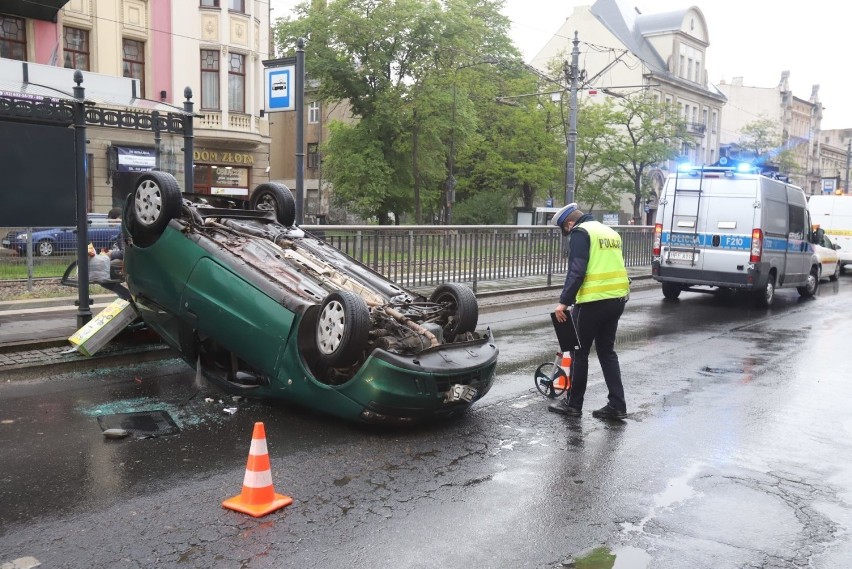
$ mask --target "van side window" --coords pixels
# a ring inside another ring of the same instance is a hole
[[[790,239],[803,240],[806,234],[805,221],[805,211],[803,207],[790,204],[788,209],[789,229],[788,238]]]
[[[786,203],[773,200],[766,200],[763,205],[765,209],[765,233],[780,236],[787,236],[788,218]]]

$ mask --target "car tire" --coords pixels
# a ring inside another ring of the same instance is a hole
[[[344,367],[354,364],[366,349],[370,325],[370,316],[368,307],[364,300],[353,292],[342,290],[328,295],[322,303],[317,321],[315,338],[318,356],[321,364],[331,367]]]
[[[820,272],[818,267],[812,267],[808,277],[806,286],[797,287],[797,290],[802,297],[811,297],[815,296],[818,290],[820,279]]]
[[[250,199],[250,205],[251,209],[262,210],[274,210],[276,219],[280,223],[286,227],[290,227],[295,223],[296,207],[294,198],[290,190],[285,185],[270,182],[258,185],[254,190]]]
[[[438,286],[429,297],[430,302],[441,304],[447,304],[450,315],[447,322],[443,327],[443,333],[445,341],[452,342],[458,335],[474,331],[478,322],[478,302],[472,290],[466,286],[456,283],[445,283]]]
[[[55,245],[53,242],[47,239],[43,239],[36,244],[35,252],[39,256],[47,257],[52,255],[56,252]]]
[[[663,282],[662,285],[662,292],[665,298],[673,300],[678,298],[682,290],[681,285],[677,283]]]
[[[774,300],[775,294],[775,277],[774,273],[770,273],[766,283],[762,289],[753,292],[753,301],[756,306],[762,308],[767,308],[771,306]]]
[[[182,196],[176,179],[168,173],[157,171],[151,171],[140,176],[136,182],[131,202],[129,232],[136,245],[147,246],[153,244],[161,235],[170,221],[180,215],[182,203]]]
[[[836,264],[835,269],[832,275],[829,276],[829,280],[832,282],[836,282],[838,280],[841,273],[841,265],[839,261]]]

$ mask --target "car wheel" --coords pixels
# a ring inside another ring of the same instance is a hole
[[[802,297],[814,297],[818,289],[820,277],[819,268],[813,266],[807,278],[807,282],[805,286],[797,287],[797,290]]]
[[[36,249],[36,253],[40,256],[52,256],[55,252],[55,248],[54,243],[49,240],[45,239],[37,243]]]
[[[681,285],[677,283],[663,282],[662,285],[662,290],[663,294],[666,299],[677,299],[681,293],[682,289]]]
[[[755,305],[762,308],[768,308],[774,302],[775,288],[775,277],[774,273],[770,273],[766,283],[762,289],[754,292],[753,300]]]
[[[341,290],[328,295],[321,306],[316,328],[316,344],[320,362],[330,367],[344,367],[355,363],[361,356],[367,344],[370,322],[369,310],[364,300],[356,294],[349,291]]]
[[[252,209],[274,211],[277,221],[288,228],[295,223],[296,207],[294,198],[290,190],[285,185],[270,182],[258,185],[253,192],[249,202]]]
[[[841,265],[839,261],[836,264],[835,269],[833,273],[828,279],[832,282],[836,282],[839,278],[839,276],[841,272]]]
[[[466,286],[456,283],[445,283],[437,287],[430,296],[430,302],[447,305],[448,318],[443,330],[445,341],[452,342],[458,335],[474,331],[478,322],[478,302],[472,290]]]
[[[164,231],[170,220],[179,216],[182,203],[181,193],[177,181],[171,174],[157,171],[150,171],[139,177],[136,183],[132,198],[133,202],[130,214],[131,221],[129,225],[130,234],[136,244],[144,246],[153,244]]]

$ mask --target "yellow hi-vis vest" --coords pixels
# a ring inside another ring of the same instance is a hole
[[[629,292],[629,284],[622,251],[622,241],[620,235],[608,226],[596,221],[586,221],[575,229],[587,232],[590,238],[590,250],[585,279],[576,296],[575,302],[579,304],[608,299],[626,297]]]

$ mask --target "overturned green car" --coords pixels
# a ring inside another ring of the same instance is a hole
[[[494,381],[498,351],[490,330],[477,331],[478,305],[472,290],[455,282],[439,285],[428,298],[404,289],[295,225],[295,201],[287,187],[269,182],[256,187],[249,202],[180,193],[177,181],[169,174],[155,171],[141,175],[125,208],[123,222],[126,243],[124,268],[133,303],[142,319],[206,378],[229,392],[260,397],[277,397],[344,418],[372,423],[407,422],[459,414],[487,393]]]

